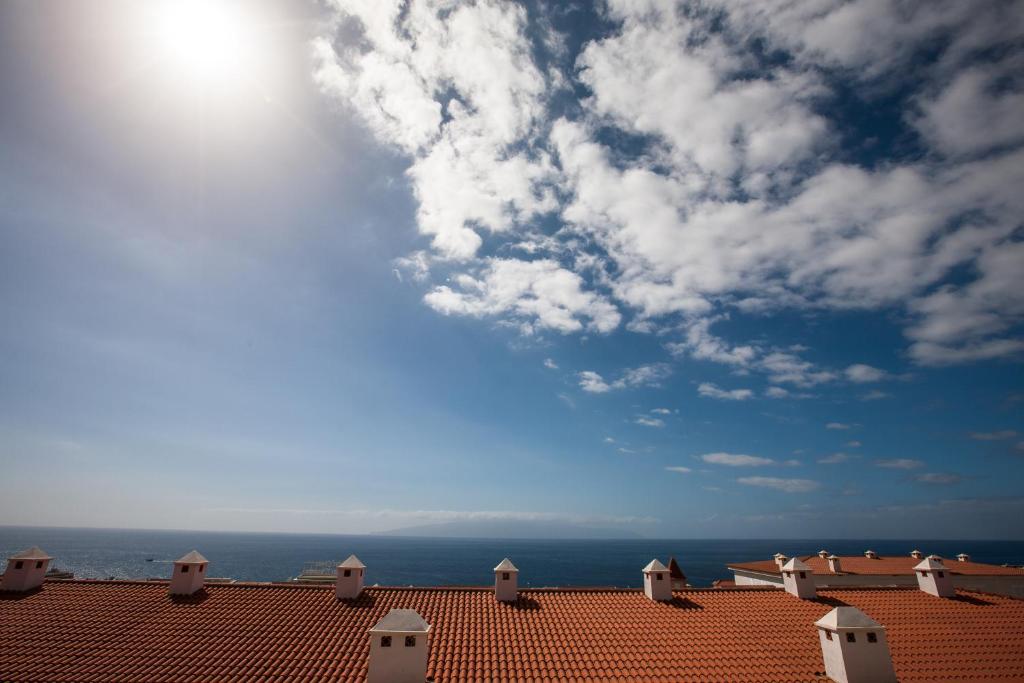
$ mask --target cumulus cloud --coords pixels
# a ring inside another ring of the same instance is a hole
[[[612,1],[598,9],[607,29],[571,55],[538,8],[488,0],[457,6],[435,0],[329,0],[334,16],[312,47],[320,90],[358,116],[377,139],[406,156],[418,227],[431,246],[400,266],[425,283],[436,272],[448,278],[425,294],[425,303],[443,314],[498,319],[526,333],[609,333],[624,321],[631,330],[665,332],[671,352],[766,375],[772,384],[807,387],[837,380],[874,383],[886,374],[862,363],[834,371],[764,341],[728,340],[711,334],[711,326],[734,315],[797,311],[902,310],[910,360],[923,366],[969,363],[1024,354],[1018,328],[1024,322],[1023,245],[1018,236],[1024,210],[1024,125],[1020,69],[1024,31],[1015,3],[794,2],[741,3],[712,0],[709,11],[689,11],[680,5]],[[888,156],[872,166],[858,166],[844,141],[847,122],[829,111],[841,85],[868,102],[897,80],[912,91],[897,119],[919,131],[925,153]],[[755,42],[780,59],[765,59],[748,47]],[[510,247],[529,258],[509,258]],[[566,107],[575,92],[588,93]]]
[[[949,473],[925,473],[916,476],[915,480],[922,483],[937,485],[950,485],[958,483],[963,479],[960,475]]]
[[[985,432],[973,432],[969,435],[972,439],[982,441],[992,441],[1012,439],[1018,436],[1017,432],[1013,430],[999,430],[1001,431]]]
[[[612,390],[645,387],[656,387],[671,374],[671,367],[662,363],[654,363],[624,370],[619,378],[611,382],[606,382],[599,373],[592,371],[585,371],[578,373],[580,387],[585,391],[592,393],[605,393]]]
[[[638,416],[634,421],[636,424],[649,427],[659,428],[664,427],[665,423],[662,419],[645,416]]]
[[[831,430],[847,430],[852,429],[853,425],[845,423],[835,422],[830,422],[826,424],[826,429]]]
[[[755,477],[742,477],[737,479],[738,483],[751,486],[763,487],[775,489],[787,493],[800,493],[814,491],[820,487],[820,483],[813,480],[753,476]]]
[[[693,470],[690,468],[682,466],[669,466],[664,468],[668,471],[679,473],[689,473]]]
[[[554,360],[550,358],[546,358],[543,362],[544,367],[548,369],[557,370],[559,367]]]
[[[880,381],[886,378],[889,375],[885,371],[865,364],[854,364],[847,367],[844,372],[847,379],[852,382],[859,383],[868,383]]]
[[[705,382],[698,385],[698,392],[700,396],[722,400],[728,400],[741,401],[749,399],[753,397],[753,391],[749,389],[739,389],[725,390],[720,388],[714,384]]]
[[[900,458],[896,459],[883,459],[875,461],[875,465],[878,467],[892,469],[901,469],[905,470],[916,469],[924,466],[925,462],[915,459]]]
[[[655,408],[651,410],[651,413],[661,415],[672,415],[672,410],[665,408]]]
[[[742,454],[734,454],[723,452],[715,452],[701,455],[700,459],[708,463],[736,467],[761,466],[774,464],[773,460],[767,458]]]

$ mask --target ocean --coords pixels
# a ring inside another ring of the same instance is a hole
[[[307,562],[339,562],[354,552],[367,566],[367,584],[399,586],[486,585],[493,583],[493,567],[508,556],[520,570],[520,586],[597,586],[640,587],[641,569],[654,557],[666,562],[675,556],[691,584],[706,587],[717,578],[731,578],[726,563],[769,559],[779,551],[789,556],[811,554],[823,549],[841,555],[859,554],[870,548],[882,555],[905,555],[915,548],[951,559],[961,552],[969,553],[973,560],[997,564],[1024,565],[1024,542],[1020,541],[772,539],[744,540],[723,539],[705,540],[643,539],[613,540],[521,540],[426,538],[379,536],[22,527],[0,527],[0,559],[37,544],[55,558],[54,565],[81,578],[168,578],[173,560],[195,548],[210,560],[209,576],[248,581],[285,581],[299,574]]]

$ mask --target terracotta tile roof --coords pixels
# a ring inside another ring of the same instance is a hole
[[[392,609],[413,609],[432,626],[427,675],[438,681],[616,680],[621,681],[822,681],[824,668],[814,623],[836,606],[852,604],[886,627],[897,674],[902,682],[947,680],[1024,680],[1024,601],[961,591],[956,599],[939,599],[914,589],[855,589],[820,591],[818,600],[805,601],[773,588],[699,589],[676,591],[672,602],[656,603],[634,590],[574,589],[523,590],[517,603],[497,603],[492,590],[471,588],[429,589],[369,588],[355,601],[337,601],[332,587],[261,584],[208,585],[198,596],[171,599],[162,582],[52,581],[29,594],[0,593],[0,681],[102,681],[363,680],[367,672],[370,628]]]
[[[923,560],[909,556],[886,557],[880,556],[875,559],[870,559],[864,556],[840,556],[840,574],[881,575],[913,575],[915,566]],[[974,562],[946,561],[944,567],[953,575],[1024,576],[1024,569]],[[774,560],[766,560],[743,563],[729,563],[728,568],[754,571],[762,573],[781,574]],[[799,558],[808,565],[815,574],[833,574],[829,568],[827,560],[816,555]]]

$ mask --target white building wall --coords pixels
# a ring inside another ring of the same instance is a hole
[[[399,633],[384,633],[376,632],[371,634],[371,643],[367,683],[423,683],[425,679],[429,652],[428,634],[424,633],[411,634]],[[416,641],[414,646],[407,646],[405,642],[407,634],[413,636]],[[391,647],[382,647],[382,637],[391,637]]]

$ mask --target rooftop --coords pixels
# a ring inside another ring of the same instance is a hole
[[[855,606],[886,627],[897,675],[903,683],[949,679],[1024,680],[1024,600],[960,591],[955,599],[940,599],[913,588],[821,590],[816,600],[799,600],[780,590],[757,588],[676,590],[670,602],[652,602],[639,590],[581,589],[522,590],[517,602],[496,602],[492,588],[368,588],[355,600],[339,602],[330,586],[241,583],[209,586],[195,596],[170,598],[165,582],[57,580],[27,594],[0,593],[0,678],[24,681],[363,680],[367,671],[370,629],[393,610],[415,610],[431,628],[427,676],[439,681],[561,679],[676,681],[708,680],[797,682],[824,680],[824,668],[815,623],[837,606]]]
[[[862,556],[840,556],[840,572],[832,572],[826,559],[815,555],[805,556],[798,558],[808,565],[813,574],[827,574],[892,575],[913,574],[915,566],[921,563],[921,559],[908,556],[879,556],[873,559]],[[944,567],[950,574],[958,575],[1024,576],[1024,569],[968,561],[964,562],[954,560],[945,562]],[[729,563],[728,568],[735,570],[743,570],[780,575],[781,571],[774,560],[739,563]]]

